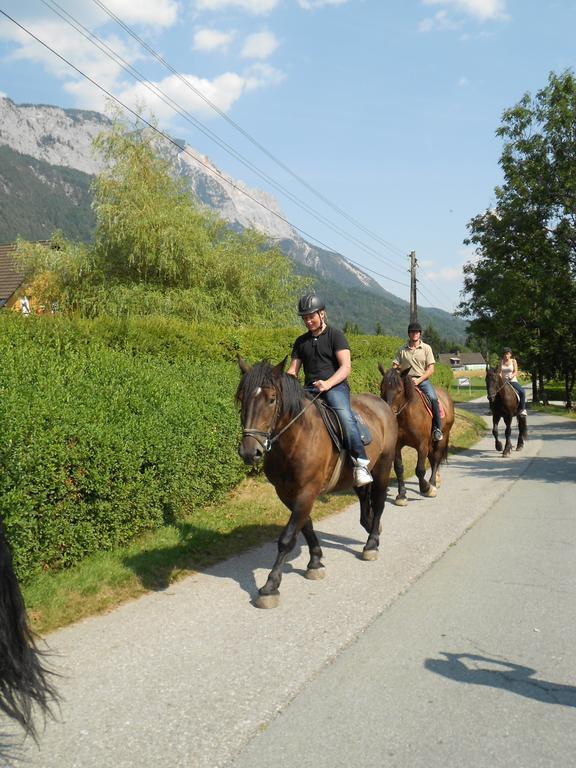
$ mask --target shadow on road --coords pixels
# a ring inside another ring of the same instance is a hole
[[[506,690],[512,693],[546,703],[572,707],[576,707],[576,686],[560,684],[533,677],[537,670],[506,661],[473,654],[463,653],[459,654],[440,652],[444,659],[425,659],[424,666],[427,670],[461,683],[486,686]]]
[[[181,524],[181,543],[174,547],[160,549],[124,558],[124,564],[131,569],[146,589],[153,591],[163,591],[172,584],[174,571],[191,570],[201,573],[209,572],[211,576],[234,580],[251,597],[258,591],[254,575],[254,569],[271,569],[274,561],[276,550],[275,542],[283,529],[277,525],[257,526],[257,541],[252,545],[255,548],[269,543],[271,551],[270,557],[265,557],[257,562],[244,551],[238,556],[231,556],[225,553],[225,540],[231,537],[243,536],[250,540],[250,531],[254,526],[246,526],[235,529],[226,535],[204,530],[189,524]],[[358,521],[359,539],[330,534],[315,528],[323,550],[338,549],[357,555],[357,547],[364,544],[360,524]],[[302,535],[290,555],[291,562],[300,555],[304,541]],[[289,561],[284,568],[284,575],[292,571],[300,573],[305,571],[293,567]],[[205,558],[210,556],[211,549],[222,554],[214,557],[214,562],[207,564]]]

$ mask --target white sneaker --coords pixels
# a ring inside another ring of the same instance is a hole
[[[528,410],[524,409],[520,411],[518,415],[523,416],[527,416],[527,411]]]
[[[438,428],[437,428],[433,430],[433,440],[438,442],[442,440],[443,439],[443,435],[442,431]]]
[[[358,458],[356,459],[352,459],[354,466],[354,485],[358,487],[371,483],[373,479],[368,469],[369,463],[369,459],[362,459]]]

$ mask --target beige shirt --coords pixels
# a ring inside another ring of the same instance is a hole
[[[424,374],[428,366],[435,363],[435,359],[430,345],[420,341],[418,345],[415,349],[410,349],[409,345],[407,344],[400,348],[392,364],[398,365],[401,371],[409,369],[409,375],[413,377],[419,377]]]

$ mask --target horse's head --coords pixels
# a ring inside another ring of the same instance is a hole
[[[297,413],[303,398],[303,391],[297,379],[284,373],[286,358],[275,366],[264,360],[251,367],[239,356],[238,361],[242,375],[236,393],[236,399],[240,406],[241,422],[243,430],[243,436],[238,449],[240,456],[246,464],[251,466],[259,462],[272,445],[273,434],[285,415]]]
[[[501,375],[497,369],[486,366],[486,373],[485,380],[488,400],[490,404],[492,404],[498,392],[502,387],[503,383]]]
[[[379,364],[379,369],[383,377],[380,386],[380,392],[381,398],[397,412],[403,407],[406,402],[412,400],[413,390],[412,382],[407,374],[408,370],[402,373],[396,368],[385,369],[382,364]]]

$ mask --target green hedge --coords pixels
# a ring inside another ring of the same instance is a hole
[[[164,319],[78,321],[48,317],[23,318],[10,312],[0,312],[0,352],[3,368],[0,374],[0,508],[12,546],[19,578],[25,581],[40,570],[56,570],[71,566],[90,553],[126,543],[142,532],[182,518],[236,485],[247,473],[236,452],[241,428],[233,397],[239,377],[236,355],[239,351],[250,363],[266,358],[276,362],[289,353],[298,328],[259,330],[248,328],[225,329]],[[352,390],[378,392],[380,378],[378,362],[388,365],[401,340],[384,337],[350,337],[353,357]]]

